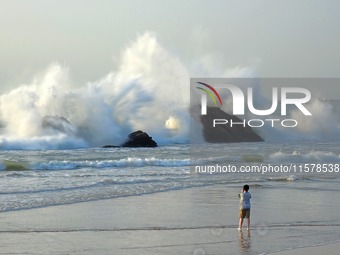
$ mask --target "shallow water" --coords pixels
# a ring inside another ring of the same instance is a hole
[[[180,145],[151,148],[130,149],[126,148],[114,148],[110,149],[94,148],[71,150],[54,150],[38,151],[16,150],[8,151],[4,150],[0,152],[0,182],[1,188],[0,195],[0,211],[6,211],[80,202],[127,196],[132,196],[215,184],[240,185],[246,182],[253,186],[264,188],[273,188],[277,187],[295,190],[297,195],[302,190],[309,190],[315,196],[322,190],[331,194],[339,190],[340,175],[339,171],[326,172],[314,170],[307,173],[296,167],[313,163],[321,165],[326,163],[334,167],[340,163],[340,149],[336,140],[328,142],[282,143],[253,143],[221,144],[198,146]],[[275,166],[286,165],[295,166],[295,171],[291,167],[290,172],[216,173],[195,173],[195,166],[218,165],[231,165],[238,169],[242,166],[257,166],[270,165]]]

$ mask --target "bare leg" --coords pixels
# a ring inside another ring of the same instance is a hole
[[[249,231],[250,227],[250,218],[251,217],[247,218],[247,228]]]
[[[243,222],[243,218],[240,218],[239,221],[239,227],[237,228],[242,229]]]

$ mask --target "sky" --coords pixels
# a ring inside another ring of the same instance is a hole
[[[146,31],[152,31],[164,47],[186,64],[190,64],[197,59],[204,58],[218,59],[218,62],[226,68],[245,67],[254,69],[257,76],[262,77],[340,77],[340,14],[340,2],[336,0],[258,0],[254,1],[234,0],[110,0],[89,1],[85,0],[0,0],[0,94],[6,93],[21,84],[30,82],[33,76],[45,69],[52,63],[59,63],[69,68],[72,81],[77,86],[83,86],[87,83],[101,78],[117,67],[121,52],[135,39]],[[320,89],[325,97],[340,98],[340,86],[327,86]]]

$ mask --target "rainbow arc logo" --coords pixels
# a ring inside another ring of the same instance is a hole
[[[208,114],[207,113],[206,111],[207,109],[207,95],[209,95],[209,96],[214,103],[215,106],[218,106],[218,102],[221,107],[223,103],[221,98],[219,94],[211,85],[201,82],[196,82],[196,83],[201,85],[204,87],[196,87],[196,88],[205,92],[205,94],[202,94],[201,100],[202,110],[201,114],[204,115]]]

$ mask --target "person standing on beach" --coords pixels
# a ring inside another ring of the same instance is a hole
[[[248,185],[244,185],[243,187],[242,194],[241,192],[238,196],[240,199],[240,206],[239,225],[238,230],[242,230],[243,220],[245,218],[247,218],[247,230],[251,229],[250,228],[250,213],[251,203],[250,205],[251,194],[249,191],[249,187]]]

